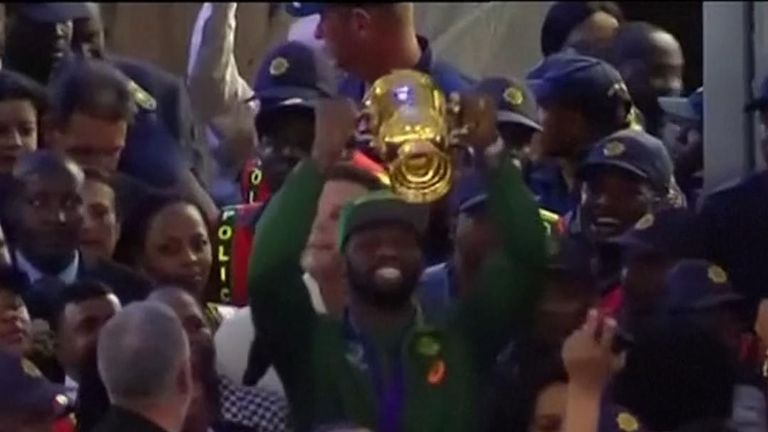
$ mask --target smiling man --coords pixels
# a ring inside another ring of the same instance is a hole
[[[583,183],[581,204],[577,215],[581,233],[575,235],[589,242],[598,256],[600,283],[605,288],[618,282],[620,267],[620,256],[609,241],[630,229],[647,214],[656,212],[668,203],[667,199],[673,184],[673,164],[662,142],[647,133],[633,130],[625,130],[609,136],[597,143],[587,156],[577,175]]]

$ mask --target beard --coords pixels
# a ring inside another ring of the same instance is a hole
[[[402,308],[410,301],[417,287],[421,273],[420,269],[411,269],[400,267],[393,267],[400,271],[399,280],[391,282],[385,285],[378,281],[376,273],[385,266],[376,266],[366,271],[357,270],[347,258],[347,276],[350,288],[355,295],[366,304],[387,311],[393,311]]]

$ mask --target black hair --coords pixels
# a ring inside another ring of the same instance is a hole
[[[339,162],[331,167],[326,175],[326,181],[345,181],[357,184],[371,191],[381,190],[385,187],[376,175],[349,162]]]
[[[568,377],[561,359],[559,349],[543,349],[531,346],[524,347],[505,363],[502,363],[502,370],[493,393],[492,406],[486,430],[491,431],[507,430],[516,431],[525,431],[530,430],[530,423],[532,422],[539,393],[550,385],[568,382]]]
[[[37,112],[37,117],[39,121],[48,109],[48,96],[45,88],[35,81],[22,74],[6,69],[0,70],[0,101],[19,100],[30,101]]]
[[[733,390],[736,380],[736,365],[727,347],[717,335],[688,319],[680,318],[668,318],[646,322],[635,330],[633,347],[628,351],[626,366],[614,378],[614,397],[616,402],[636,414],[643,425],[653,430],[671,430],[704,418],[727,419],[731,415]]]
[[[206,214],[198,204],[182,195],[163,191],[150,193],[139,202],[126,217],[123,225],[123,229],[115,251],[115,260],[132,268],[137,266],[144,252],[147,236],[149,229],[155,218],[160,212],[170,206],[177,204],[185,204],[197,210],[207,225]]]
[[[118,222],[122,221],[123,213],[118,196],[118,182],[115,177],[103,170],[90,167],[83,168],[86,182],[87,181],[97,182],[107,186],[112,190],[114,197],[114,209],[116,218]]]
[[[124,121],[131,123],[137,110],[131,89],[131,80],[120,71],[105,61],[75,57],[66,61],[56,72],[49,87],[51,103],[50,116],[54,125],[61,128],[65,127],[73,114],[80,112],[89,116],[110,121]]]
[[[55,300],[51,317],[50,324],[53,331],[59,331],[60,320],[67,305],[81,303],[89,300],[107,296],[114,293],[110,287],[96,280],[79,280],[67,286]]]
[[[575,28],[598,12],[604,12],[616,18],[620,23],[624,21],[623,13],[616,2],[606,1],[560,1],[551,6],[545,18],[542,28],[540,39],[542,53],[545,57],[560,51]]]
[[[12,267],[4,266],[0,269],[0,291],[5,291],[21,297],[26,291],[31,283],[26,275],[26,274]]]

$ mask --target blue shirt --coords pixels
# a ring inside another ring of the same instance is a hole
[[[418,42],[421,49],[421,56],[416,64],[412,69],[425,73],[431,76],[435,83],[446,95],[452,92],[465,90],[474,85],[474,80],[461,72],[451,65],[445,62],[434,59],[428,40],[421,36],[417,36]],[[362,101],[368,86],[365,81],[352,75],[348,75],[341,83],[338,90],[340,94],[348,97],[356,101]]]
[[[453,267],[447,262],[432,266],[426,269],[422,275],[417,291],[417,297],[425,317],[432,321],[438,322],[446,315],[448,311],[455,302],[457,297],[457,290]]]

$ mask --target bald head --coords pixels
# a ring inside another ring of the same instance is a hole
[[[665,30],[652,24],[645,22],[630,22],[620,27],[615,39],[613,53],[613,59],[616,64],[620,64],[627,61],[636,59],[647,61],[657,55],[662,51],[676,51],[680,53],[679,57],[682,57],[680,46],[675,37]]]
[[[188,401],[190,389],[190,355],[188,342],[180,321],[169,308],[158,303],[141,302],[131,304],[115,315],[102,329],[98,343],[98,368],[111,400],[117,404],[160,404],[176,400]]]
[[[647,132],[658,136],[662,113],[657,101],[658,97],[679,95],[683,87],[683,79],[684,59],[681,47],[673,35],[660,28],[645,22],[631,22],[620,27],[614,42],[612,61],[623,77],[634,101],[645,117]]]

